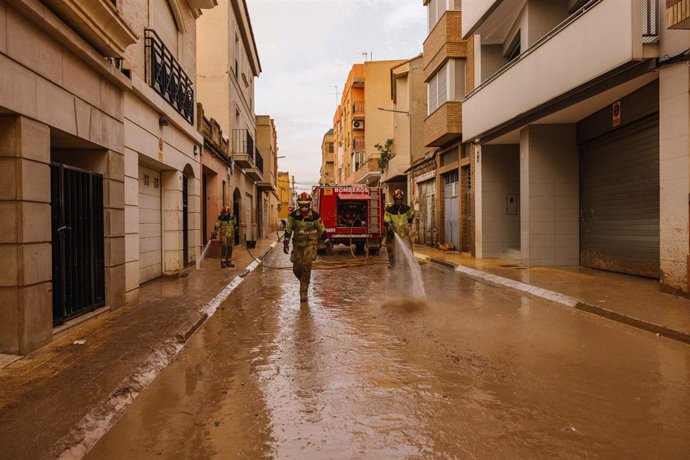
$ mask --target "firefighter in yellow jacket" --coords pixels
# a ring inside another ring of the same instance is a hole
[[[232,260],[232,252],[233,248],[235,231],[237,230],[237,220],[230,210],[230,206],[225,206],[217,219],[214,231],[219,236],[221,247],[220,264],[221,268],[230,267],[234,267]]]
[[[297,201],[298,208],[289,214],[283,242],[283,249],[286,255],[289,251],[289,242],[292,237],[293,247],[290,260],[293,264],[293,272],[300,283],[300,301],[305,303],[308,299],[308,291],[313,261],[316,259],[318,242],[320,238],[326,238],[325,228],[318,213],[312,210],[312,197],[306,193],[301,193]]]
[[[403,203],[404,193],[400,188],[394,191],[394,204],[386,208],[384,218],[384,225],[386,229],[386,236],[385,240],[390,267],[395,267],[395,257],[396,243],[395,234],[397,234],[408,247],[412,250],[412,242],[410,234],[412,225],[414,218],[414,213],[411,208]]]

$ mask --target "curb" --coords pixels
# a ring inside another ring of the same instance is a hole
[[[494,287],[504,287],[516,290],[542,299],[551,301],[568,307],[573,308],[611,320],[690,345],[690,333],[674,330],[667,327],[629,316],[595,305],[588,303],[582,299],[569,296],[553,291],[541,288],[514,280],[439,259],[435,259],[416,252],[415,257],[427,261],[438,266],[460,272],[472,279]]]
[[[125,411],[136,399],[162,372],[183,349],[191,336],[216,312],[218,308],[243,281],[245,276],[261,265],[253,260],[243,272],[237,275],[212,299],[199,310],[200,316],[186,331],[176,334],[152,351],[151,355],[131,374],[124,379],[111,394],[91,409],[72,429],[71,434],[59,441],[58,445],[71,445],[60,453],[57,458],[65,460],[84,457],[91,449],[110,429],[118,421]],[[261,261],[276,245],[275,241],[258,257]]]

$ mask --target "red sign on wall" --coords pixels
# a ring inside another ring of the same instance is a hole
[[[613,127],[618,127],[621,123],[621,105],[620,101],[618,101],[613,104],[612,109],[612,123]]]

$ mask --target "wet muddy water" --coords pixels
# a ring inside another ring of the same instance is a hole
[[[565,307],[475,282],[458,274],[428,265],[421,267],[428,298],[426,302],[412,300],[404,284],[382,264],[346,270],[314,271],[309,306],[299,304],[298,284],[289,270],[258,269],[244,281],[217,313],[192,338],[176,361],[146,390],[90,454],[90,458],[476,458],[686,458],[690,449],[690,347]],[[287,257],[275,250],[270,258],[274,264],[287,264]]]

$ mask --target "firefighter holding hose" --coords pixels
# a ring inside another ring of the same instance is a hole
[[[212,235],[212,240],[219,236],[221,246],[220,263],[220,268],[234,267],[234,263],[232,261],[232,256],[234,240],[234,236],[238,226],[236,217],[232,213],[229,206],[225,205],[217,219],[214,231]]]
[[[394,191],[394,204],[385,208],[384,225],[386,229],[386,236],[385,240],[390,267],[394,269],[395,263],[396,242],[395,235],[396,233],[406,245],[412,250],[412,242],[410,234],[411,230],[411,225],[414,219],[414,213],[410,207],[403,203],[404,193],[400,188]]]
[[[329,244],[323,224],[318,213],[312,210],[312,197],[306,193],[301,193],[297,200],[298,208],[289,214],[283,242],[283,251],[288,254],[290,239],[292,239],[293,247],[290,259],[293,265],[293,272],[300,283],[300,301],[305,303],[308,299],[308,291],[313,261],[316,259],[318,242],[320,238],[326,239],[326,243]]]

